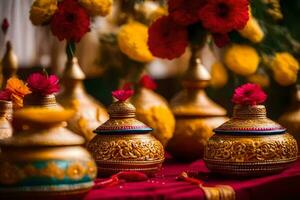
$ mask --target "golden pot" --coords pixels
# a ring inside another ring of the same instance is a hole
[[[135,119],[135,107],[131,104],[123,101],[119,101],[112,104],[109,108],[110,119],[100,126],[95,130],[96,136],[88,143],[88,148],[96,161],[100,177],[101,176],[107,176],[122,171],[138,171],[143,172],[151,176],[155,174],[161,167],[164,160],[164,150],[162,144],[149,133],[153,130],[141,122]]]
[[[150,127],[154,129],[151,134],[163,144],[164,147],[173,135],[174,130],[175,126],[175,120],[173,115],[165,99],[161,96],[153,91],[143,87],[138,89],[136,93],[131,97],[130,102],[135,106],[136,110],[136,115],[137,119],[141,121]]]
[[[6,101],[0,100],[0,140],[11,137],[13,132],[11,125],[9,120],[11,120],[12,108],[12,102],[8,101]]]
[[[108,118],[107,112],[103,105],[87,94],[85,90],[82,82],[85,78],[85,76],[78,64],[77,58],[73,56],[73,60],[67,62],[65,70],[63,76],[63,91],[57,97],[58,102],[65,108],[71,108],[76,110],[76,114],[69,120],[67,128],[76,133],[86,138],[87,141],[91,140],[94,136],[93,130],[97,128],[101,124],[105,122]]]
[[[18,60],[16,55],[13,50],[12,45],[10,41],[7,41],[6,46],[6,50],[3,57],[2,62],[0,62],[1,68],[1,72],[2,72],[0,76],[1,86],[1,88],[4,88],[6,85],[7,80],[12,77],[16,76],[17,71],[18,67]]]
[[[39,196],[57,198],[58,196],[75,195],[80,195],[84,193],[93,186],[93,181],[96,176],[97,171],[96,164],[87,150],[82,147],[84,143],[84,139],[76,134],[65,128],[66,123],[64,122],[74,115],[74,111],[70,110],[65,110],[60,107],[50,103],[48,106],[42,106],[42,104],[21,109],[15,112],[14,118],[17,123],[21,125],[19,131],[12,137],[0,141],[2,151],[0,155],[0,196],[8,199],[14,197],[19,198],[24,197],[33,198]],[[55,102],[55,97],[52,95],[43,97],[50,102]],[[41,100],[38,102],[45,102]]]
[[[274,122],[266,117],[266,110],[263,105],[247,106],[235,105],[234,110],[233,117],[228,121],[214,130],[216,134],[210,138],[205,149],[204,161],[205,161],[207,167],[212,171],[226,175],[243,176],[260,176],[270,174],[277,173],[285,169],[297,160],[297,142],[290,134],[286,133],[286,130],[278,124]]]
[[[175,158],[185,161],[188,161],[202,158],[204,153],[204,147],[208,139],[213,133],[213,129],[220,125],[227,120],[226,114],[226,110],[221,107],[208,98],[204,90],[207,86],[211,77],[205,68],[201,63],[200,60],[192,56],[191,64],[185,76],[183,83],[184,89],[172,99],[170,105],[176,119],[176,123],[174,135],[168,144],[167,149]]]
[[[284,114],[278,120],[280,124],[287,128],[287,131],[297,140],[298,148],[299,150],[300,146],[300,85],[297,85],[296,88],[295,92],[293,96],[293,102],[292,104]]]

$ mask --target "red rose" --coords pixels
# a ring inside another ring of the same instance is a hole
[[[53,34],[53,35],[57,36],[59,40],[63,40],[65,39],[69,41],[75,42],[79,42],[83,35],[90,30],[89,28],[90,24],[90,20],[89,16],[84,8],[82,8],[76,0],[64,0],[58,4],[58,9],[54,15],[51,21],[51,30]]]
[[[201,7],[206,3],[206,0],[169,0],[168,3],[168,10],[169,14],[176,23],[183,25],[189,25],[197,22],[198,20],[199,22],[198,12]]]
[[[149,32],[148,45],[151,52],[154,56],[162,58],[173,59],[180,56],[184,53],[186,48],[188,44],[188,36],[186,27],[179,25],[172,20],[170,16],[163,16],[155,21],[149,28],[148,31]]]
[[[143,75],[140,80],[139,82],[141,86],[142,86],[151,90],[155,90],[157,87],[157,86],[154,80],[148,75]]]
[[[226,33],[234,30],[238,30],[243,28],[246,24],[249,18],[248,8],[249,4],[249,0],[209,0],[205,6],[199,11],[199,16],[201,20],[204,27],[210,31],[214,33]]]
[[[224,47],[224,46],[230,42],[230,38],[229,38],[228,34],[224,33],[226,34],[213,33],[212,35],[214,40],[214,43],[220,48]]]
[[[27,83],[32,92],[43,95],[48,95],[59,92],[59,80],[57,76],[53,75],[47,76],[43,74],[39,73],[32,73],[27,79]]]
[[[250,83],[248,83],[241,86],[236,89],[235,90],[232,100],[235,104],[244,105],[254,105],[262,103],[266,100],[267,96],[264,92],[259,85]]]
[[[127,90],[121,89],[119,90],[112,91],[112,96],[119,100],[120,101],[124,101],[126,100],[133,95],[134,91],[135,90],[129,89],[125,89]]]

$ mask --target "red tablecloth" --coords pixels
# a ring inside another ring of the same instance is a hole
[[[207,184],[217,184],[230,185],[235,191],[236,199],[245,200],[256,199],[254,200],[283,199],[300,199],[300,159],[290,168],[279,174],[258,178],[239,180],[235,180],[216,176],[210,173],[205,166],[203,161],[201,160],[189,164],[176,162],[173,160],[167,159],[162,170],[156,177],[144,182],[126,183],[114,187],[102,189],[93,189],[85,196],[84,200],[116,199],[196,199],[200,200],[205,199],[204,193],[200,187],[186,182],[178,181],[175,179],[182,171],[196,171],[203,175],[202,178]]]

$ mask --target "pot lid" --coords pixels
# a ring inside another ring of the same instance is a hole
[[[226,122],[214,130],[217,133],[238,133],[236,134],[242,133],[240,134],[247,133],[260,134],[273,133],[284,133],[286,129],[277,123],[266,117],[266,109],[264,105],[256,105],[252,106],[250,105],[246,106],[240,105],[235,105],[234,109],[233,116],[230,120]]]
[[[135,118],[136,109],[135,108],[132,104],[126,101],[133,93],[133,91],[131,90],[117,90],[113,92],[113,96],[119,100],[115,102],[110,105],[108,109],[108,112],[111,118],[97,128],[94,132],[99,134],[103,133],[107,134],[126,133],[146,133],[152,131],[152,128],[149,127]],[[124,99],[122,95],[126,95],[124,97]]]

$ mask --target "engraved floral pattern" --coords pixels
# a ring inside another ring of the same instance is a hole
[[[285,136],[280,135],[276,136],[261,137],[257,136],[256,138],[255,136],[244,138],[246,137],[230,136],[218,136],[216,135],[211,138],[207,145],[205,153],[205,159],[211,160],[231,162],[248,162],[271,161],[285,161],[294,160],[297,156],[297,145],[295,140],[290,135],[286,134]]]
[[[164,159],[164,151],[162,146],[159,141],[155,140],[143,139],[123,139],[125,138],[107,140],[101,137],[97,137],[91,144],[90,142],[89,148],[93,155],[96,160],[103,160],[101,161],[109,160],[118,161],[116,160],[129,161],[149,161],[160,160]]]

